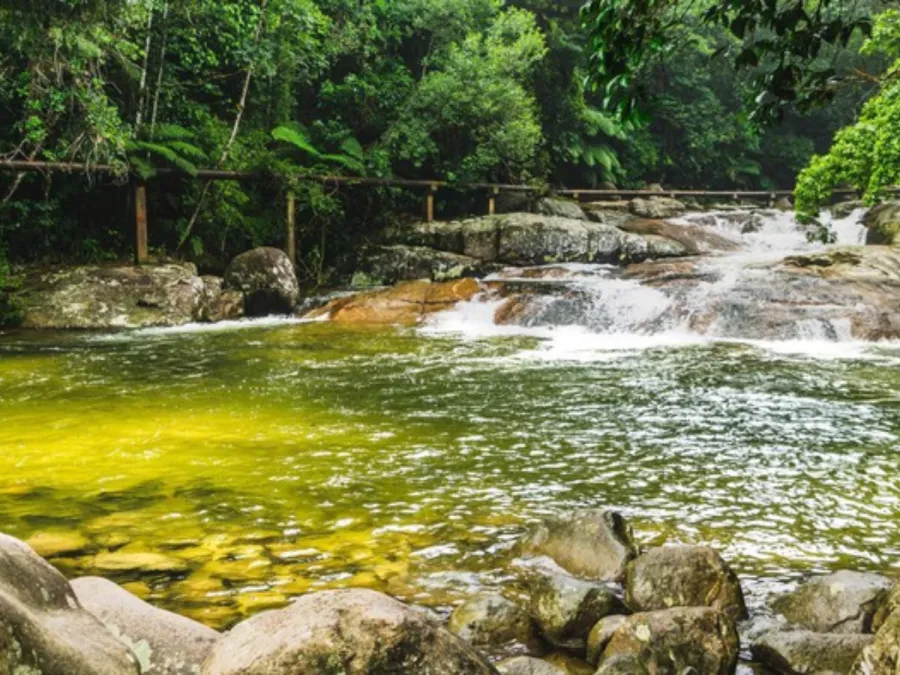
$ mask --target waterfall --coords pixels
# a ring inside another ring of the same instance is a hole
[[[858,245],[865,242],[865,228],[860,224],[861,210],[839,220],[824,213],[821,220],[837,243],[829,245],[809,241],[807,228],[797,222],[794,214],[769,210],[688,214],[669,225],[711,230],[734,247],[730,250],[711,251],[701,256],[653,261],[622,267],[604,265],[560,264],[526,269],[510,268],[486,278],[487,291],[475,299],[435,316],[424,330],[430,333],[452,333],[472,338],[506,335],[522,335],[551,341],[550,352],[564,344],[569,351],[600,345],[600,349],[620,349],[707,340],[853,342],[853,325],[867,315],[864,291],[852,285],[839,289],[825,276],[786,267],[783,261],[790,256],[826,253],[836,247]]]

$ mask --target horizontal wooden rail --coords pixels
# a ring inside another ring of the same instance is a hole
[[[425,190],[424,216],[428,222],[433,221],[435,214],[435,194],[440,188],[463,190],[483,190],[488,192],[488,214],[493,215],[496,210],[496,198],[501,192],[544,193],[544,188],[534,186],[477,182],[471,183],[458,183],[436,180],[321,175],[305,176],[297,174],[296,178],[325,185],[395,187]],[[656,190],[598,189],[556,189],[553,194],[572,197],[580,201],[585,198],[606,199],[621,199],[627,197],[716,197],[738,200],[742,198],[772,200],[794,194],[792,190]],[[118,174],[122,172],[122,166],[104,165],[89,165],[73,162],[32,161],[0,159],[0,171],[53,173]],[[214,169],[200,169],[193,174],[172,168],[162,168],[155,171],[157,176],[176,176],[218,181],[266,180],[273,177],[271,173],[256,171],[233,171]],[[139,265],[148,259],[146,189],[145,182],[129,174],[128,179],[135,179],[136,241],[136,259]],[[295,214],[295,196],[288,194],[286,248],[292,260],[296,260]],[[833,190],[834,195],[857,195],[858,191],[851,189]],[[900,193],[900,186],[885,189],[892,193]]]

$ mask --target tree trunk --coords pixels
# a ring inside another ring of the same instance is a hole
[[[237,112],[230,136],[215,167],[218,168],[227,161],[232,147],[237,137],[245,108],[251,82],[254,72],[255,64],[251,61],[248,65],[239,102],[237,108]],[[208,180],[204,184],[202,191],[194,212],[183,235],[180,239],[176,250],[180,250],[190,237],[192,233],[200,214],[204,200],[208,193],[212,182]],[[258,45],[262,35],[263,28],[265,24],[265,16],[268,0],[261,0],[260,16],[254,35],[254,44]]]

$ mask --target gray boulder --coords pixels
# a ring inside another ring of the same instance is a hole
[[[522,607],[500,595],[483,595],[471,599],[456,608],[451,615],[448,625],[449,630],[474,646],[484,648],[506,648],[517,645],[527,647],[536,643],[535,630],[530,616]]]
[[[900,201],[887,201],[873,208],[863,217],[863,225],[868,229],[866,240],[866,245],[893,245],[900,230]]]
[[[531,596],[530,611],[545,638],[552,644],[566,649],[581,650],[586,649],[588,633],[604,617],[621,611],[621,604],[613,592],[604,586],[550,571],[538,570],[531,579],[529,586]]]
[[[540,659],[526,656],[520,656],[505,660],[497,664],[497,670],[503,675],[567,675],[564,671],[549,663]]]
[[[865,647],[850,671],[850,675],[896,675],[900,670],[900,611],[895,611],[883,624],[871,644]]]
[[[839,219],[843,219],[848,217],[855,211],[859,209],[865,208],[865,204],[859,200],[852,200],[839,203],[831,206],[829,210],[834,218]]]
[[[675,199],[664,197],[651,197],[649,198],[638,198],[633,200],[629,207],[631,213],[639,217],[650,219],[664,219],[677,217],[684,214],[687,210],[686,206],[681,202]]]
[[[289,314],[297,306],[300,296],[299,283],[294,269],[287,255],[279,249],[262,247],[247,252],[235,258],[228,267],[225,274],[225,288],[240,291],[244,296],[247,316],[262,316],[270,314]]]
[[[789,622],[812,631],[824,633],[866,633],[871,631],[873,619],[880,606],[886,599],[893,585],[892,581],[877,574],[848,571],[841,571],[833,574],[811,579],[794,591],[775,600],[772,605],[774,610],[785,617]]]
[[[399,673],[432,673],[444,675],[491,675],[498,672],[469,645],[439,625],[434,618],[374,591],[355,589],[315,593],[301,597],[285,609],[262,613],[240,624],[218,642],[202,668],[203,675],[330,675],[393,675]]]
[[[592,628],[588,636],[587,643],[587,660],[596,666],[603,652],[615,633],[627,622],[628,617],[624,615],[612,615],[603,618]]]
[[[872,632],[878,632],[890,616],[896,613],[900,612],[900,582],[896,582],[884,601],[880,605],[872,619]]]
[[[570,573],[587,578],[608,581],[618,581],[624,578],[626,565],[638,554],[631,527],[621,515],[615,512],[599,510],[580,510],[567,515],[545,520],[531,531],[523,540],[523,549],[529,553],[548,556]]]
[[[537,205],[537,212],[542,215],[558,217],[577,220],[587,220],[587,216],[577,201],[552,198],[544,198],[539,201]]]
[[[872,635],[858,635],[817,633],[809,631],[770,632],[754,642],[751,649],[754,660],[758,661],[772,670],[778,675],[812,675],[823,672],[847,673],[865,647],[872,643],[874,639]]]
[[[178,326],[203,319],[203,310],[208,290],[192,264],[169,264],[143,267],[87,266],[63,269],[28,276],[16,296],[24,308],[23,327],[39,329],[98,329]]]
[[[192,620],[153,607],[108,580],[88,577],[74,580],[71,585],[79,601],[86,610],[96,617],[138,657],[142,675],[196,675],[219,636],[217,632]]]
[[[202,280],[204,284],[204,295],[200,313],[200,320],[212,323],[221,321],[241,319],[244,315],[244,295],[238,291],[223,289],[223,279],[213,276],[202,276]]]
[[[672,546],[650,549],[628,565],[626,576],[626,603],[632,611],[643,612],[680,607],[710,607],[721,611],[735,621],[747,618],[747,610],[739,581],[736,575],[717,552],[707,547]]]
[[[733,622],[720,612],[710,608],[677,608],[668,610],[633,615],[615,632],[601,655],[597,675],[683,675],[687,673],[702,675],[732,675],[736,667],[739,650],[739,639]]]
[[[139,675],[140,671],[135,656],[94,617],[81,607],[71,587],[63,576],[19,540],[0,534],[0,672],[11,675]]]
[[[366,251],[353,278],[353,286],[364,287],[391,285],[403,281],[426,279],[433,281],[445,281],[468,277],[481,277],[499,267],[491,265],[470,257],[420,246],[391,245],[374,247]]]

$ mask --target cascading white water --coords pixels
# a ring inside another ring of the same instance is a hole
[[[497,321],[498,312],[508,301],[506,292],[501,298],[487,295],[436,316],[424,330],[431,332],[449,332],[473,338],[500,335],[527,335],[550,341],[546,350],[553,354],[564,340],[568,350],[624,348],[710,339],[715,340],[852,341],[851,321],[830,308],[826,300],[810,304],[801,292],[806,278],[777,283],[776,265],[788,256],[826,251],[830,246],[808,240],[807,231],[792,214],[777,211],[692,213],[670,224],[709,230],[733,245],[732,251],[713,251],[701,258],[661,261],[657,266],[670,277],[661,281],[648,274],[644,276],[610,266],[575,264],[551,266],[526,273],[509,270],[489,278],[510,287],[532,288],[525,309],[513,320]],[[856,211],[841,220],[824,213],[821,222],[831,231],[837,246],[864,244],[866,229],[860,224],[862,211]],[[543,286],[550,291],[534,293]]]

